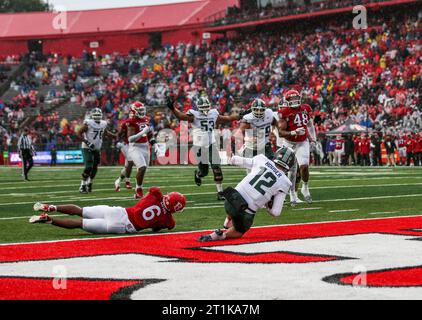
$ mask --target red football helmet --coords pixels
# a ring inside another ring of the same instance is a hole
[[[180,193],[176,192],[171,192],[163,197],[163,204],[166,209],[171,213],[181,212],[183,211],[186,204],[186,200],[185,196]]]
[[[142,118],[146,116],[146,109],[145,105],[141,102],[140,101],[136,101],[130,105],[130,114],[138,118]]]
[[[300,93],[296,90],[289,90],[285,93],[284,94],[284,102],[287,106],[292,108],[296,108],[300,107],[301,103],[301,97]]]

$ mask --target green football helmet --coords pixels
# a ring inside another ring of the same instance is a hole
[[[260,119],[264,117],[266,109],[266,105],[264,101],[261,99],[255,99],[251,106],[251,109],[254,116],[255,117]]]
[[[289,171],[295,164],[296,160],[294,151],[290,148],[285,146],[283,146],[277,150],[275,154],[274,163],[282,167],[286,170]]]
[[[199,111],[204,114],[206,114],[209,112],[211,108],[211,104],[207,96],[202,96],[198,98],[196,103],[198,110]]]
[[[97,108],[96,108],[92,110],[90,114],[90,118],[93,120],[98,122],[102,120],[103,118],[103,114],[101,109]]]

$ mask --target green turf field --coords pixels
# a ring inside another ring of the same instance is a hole
[[[293,209],[287,203],[280,218],[274,218],[262,210],[257,214],[254,225],[284,224],[407,215],[422,215],[422,168],[405,168],[313,167],[311,171],[311,192],[315,202],[311,205],[302,204]],[[81,230],[66,230],[47,225],[30,225],[27,219],[33,214],[32,205],[38,201],[57,204],[72,203],[84,206],[103,204],[118,206],[132,206],[136,201],[132,198],[134,191],[124,189],[119,193],[114,192],[114,181],[121,169],[116,167],[103,167],[99,170],[92,194],[82,195],[78,192],[81,168],[61,167],[37,167],[32,170],[30,176],[31,182],[22,182],[20,168],[0,167],[0,243],[7,243],[95,237]],[[193,167],[154,167],[149,169],[146,178],[146,186],[158,185],[165,191],[178,191],[185,194],[188,200],[187,208],[182,214],[176,215],[177,225],[174,231],[183,231],[213,229],[222,225],[225,215],[223,203],[216,200],[216,190],[211,176],[205,178],[201,187],[196,187],[193,182]],[[243,178],[245,170],[226,166],[223,170],[225,177],[225,186],[233,186]]]

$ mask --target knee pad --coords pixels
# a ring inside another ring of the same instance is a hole
[[[218,165],[214,165],[216,166],[212,166],[212,168],[214,176],[214,181],[217,182],[222,182],[223,180],[223,174],[220,166]]]

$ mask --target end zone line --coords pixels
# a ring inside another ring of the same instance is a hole
[[[164,236],[178,234],[191,234],[201,232],[208,232],[212,229],[204,229],[206,230],[184,231],[174,232],[170,232],[158,234],[130,234],[123,236],[96,237],[86,238],[79,238],[56,240],[52,240],[29,242],[7,243],[1,243],[0,246],[26,245],[37,244],[62,242],[79,241],[95,240],[110,239],[115,239],[131,237],[161,236]],[[253,227],[250,229],[260,228],[285,227],[303,225],[328,224],[346,222],[348,222],[374,220],[398,219],[403,218],[413,218],[418,217],[422,218],[422,214],[414,214],[416,215],[399,216],[376,218],[362,218],[358,219],[336,220],[327,221],[311,222],[303,223],[287,224],[273,225],[259,226]]]

